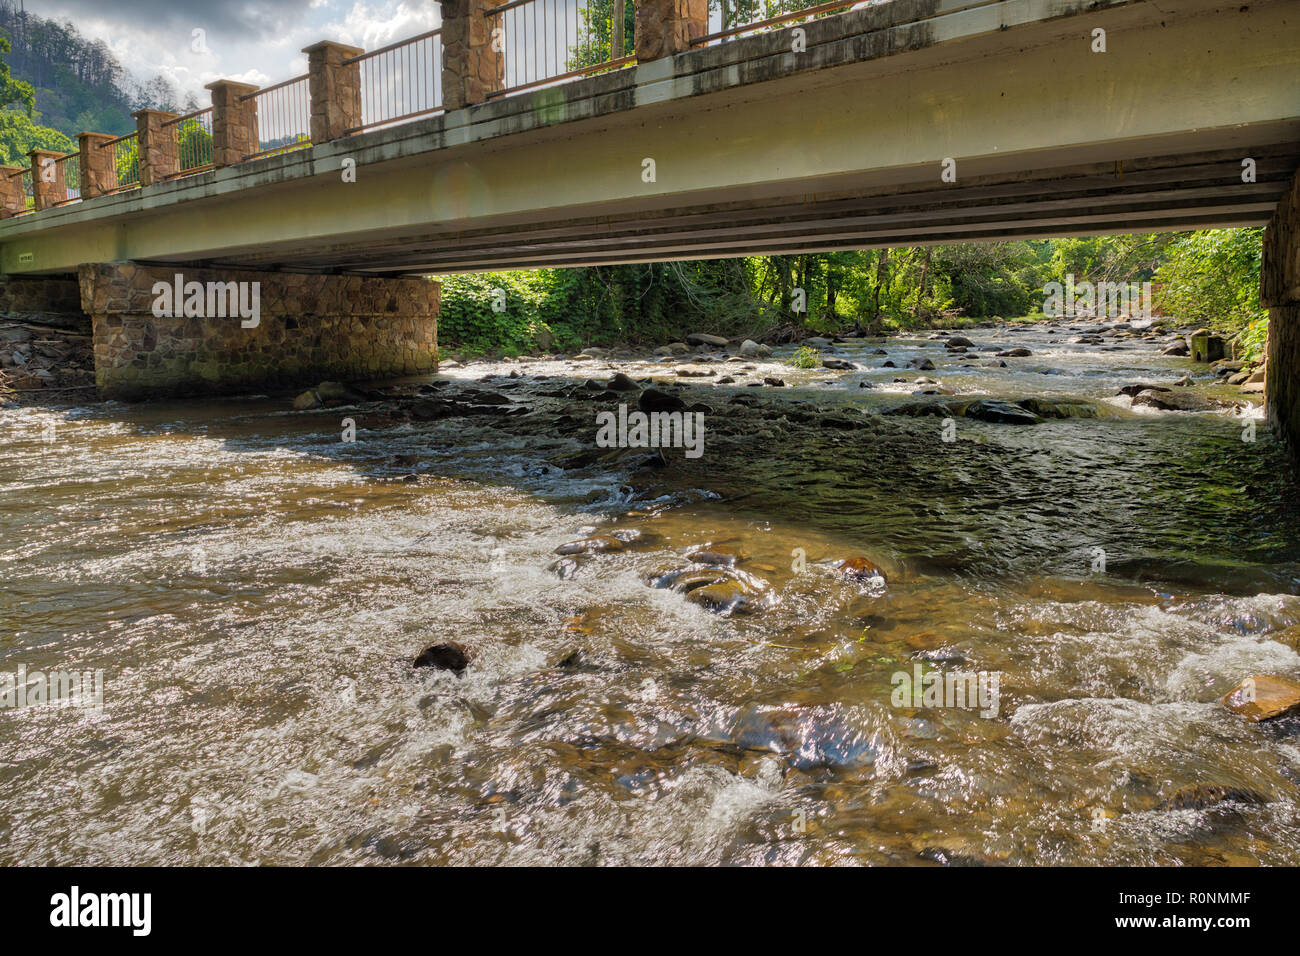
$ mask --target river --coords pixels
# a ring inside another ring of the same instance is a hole
[[[1217,699],[1250,673],[1300,674],[1300,511],[1294,467],[1258,417],[1258,410],[1187,412],[1131,407],[1121,385],[1213,376],[1136,335],[1074,345],[1066,327],[966,329],[977,348],[957,354],[923,334],[840,343],[851,371],[793,369],[788,346],[766,361],[542,360],[473,363],[433,378],[429,396],[491,390],[497,412],[421,419],[399,400],[294,412],[285,396],[137,404],[0,405],[0,672],[103,671],[103,707],[30,706],[0,710],[0,864],[1300,864],[1300,717],[1248,724]],[[617,406],[582,381],[618,372],[684,382],[683,398],[706,405],[703,455],[667,448],[654,468],[641,450],[597,449],[595,413]],[[923,375],[965,398],[1083,400],[1089,414],[1018,426],[960,416],[887,414],[901,405],[932,402]],[[996,709],[896,701],[898,676],[938,671],[996,680]],[[672,584],[709,566],[686,558],[701,549],[736,558],[745,604],[724,615]],[[449,640],[473,653],[464,674],[411,666],[423,646]],[[1202,783],[1250,793],[1243,802],[1171,805],[1179,790]],[[557,547],[597,535],[619,541],[607,551],[558,558]],[[887,581],[848,579],[836,566],[857,555],[880,567]],[[1236,390],[1198,383],[1196,391],[1243,403]],[[1030,349],[999,364],[988,347]],[[676,377],[687,364],[713,376]],[[777,375],[786,387],[746,385]],[[926,356],[934,371],[902,368]]]

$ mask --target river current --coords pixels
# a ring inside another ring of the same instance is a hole
[[[627,360],[476,362],[423,381],[428,395],[491,390],[503,412],[422,419],[382,401],[295,413],[287,397],[0,408],[0,672],[103,671],[103,707],[33,706],[0,709],[0,864],[1300,864],[1300,718],[1248,724],[1218,699],[1249,674],[1300,675],[1300,511],[1294,466],[1237,389],[1214,388],[1208,367],[1157,353],[1162,340],[1125,337],[1074,345],[1067,327],[967,329],[976,347],[959,354],[922,335],[841,343],[852,370],[794,370],[787,347],[761,362]],[[615,373],[682,384],[681,397],[706,408],[704,454],[597,448],[595,415],[618,398],[582,385]],[[939,414],[887,414],[900,406],[945,401],[921,375],[963,398],[1084,400],[1089,414],[1021,425]],[[996,709],[897,699],[898,676],[940,671],[996,680]],[[1134,408],[1118,389],[1135,382],[1172,384],[1186,373],[1228,405],[1206,413]],[[735,562],[749,600],[724,614],[672,582],[713,566],[687,557],[708,550]],[[423,646],[451,640],[473,652],[463,675],[411,666]],[[1178,805],[1174,796],[1197,783],[1250,792],[1243,802]],[[878,565],[887,580],[846,578],[836,567],[854,556]],[[597,535],[620,546],[562,558],[555,549]],[[1032,355],[993,361],[993,348],[1027,347]],[[904,368],[919,356],[933,359],[934,371]],[[786,386],[746,387],[773,375]],[[715,374],[677,377],[683,365]]]

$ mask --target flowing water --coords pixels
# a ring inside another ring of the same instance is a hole
[[[463,863],[1300,864],[1300,719],[1247,724],[1217,699],[1250,673],[1300,674],[1300,513],[1293,467],[1261,423],[1256,442],[1241,440],[1256,412],[1193,413],[1130,409],[1118,386],[1208,373],[1139,339],[1069,346],[1067,333],[1035,328],[967,332],[980,345],[1027,345],[1034,355],[994,367],[917,336],[844,346],[858,371],[797,371],[777,358],[754,364],[734,387],[696,378],[683,396],[708,405],[704,455],[664,449],[665,465],[644,468],[645,452],[595,449],[595,411],[615,407],[580,382],[613,374],[604,362],[479,363],[438,376],[443,392],[469,384],[509,396],[526,412],[420,421],[380,404],[291,413],[284,398],[0,409],[0,673],[103,670],[103,708],[38,705],[0,710],[0,863],[397,864]],[[926,374],[968,398],[1088,398],[1097,416],[1019,425],[882,413],[914,399],[916,372],[878,367],[925,354],[939,366]],[[664,584],[704,546],[738,554],[755,600],[729,617]],[[998,692],[982,709],[897,699],[895,674],[982,673]],[[1175,809],[1164,802],[1197,782],[1251,791],[1256,801]],[[411,666],[423,645],[454,640],[474,652],[464,675]],[[622,540],[622,550],[557,559],[556,547],[595,534]],[[880,565],[888,582],[846,580],[834,567],[856,555]],[[680,361],[618,363],[628,375],[671,377]],[[787,388],[743,386],[779,374]],[[356,422],[356,441],[341,441],[344,417]]]

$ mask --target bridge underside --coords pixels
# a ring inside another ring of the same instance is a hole
[[[1054,236],[1161,231],[1266,223],[1300,161],[1300,63],[1294,3],[1272,0],[1241,6],[1182,0],[1171,10],[1148,1],[1008,0],[970,8],[972,0],[899,0],[807,25],[808,52],[792,54],[789,30],[714,47],[396,127],[6,222],[0,229],[0,265],[6,273],[66,273],[87,262],[124,261],[393,276]],[[1092,30],[1106,29],[1107,52],[1092,53]],[[943,180],[944,160],[955,160],[956,182]],[[355,162],[355,183],[339,175],[346,159]],[[1254,182],[1243,181],[1243,160],[1254,161]]]

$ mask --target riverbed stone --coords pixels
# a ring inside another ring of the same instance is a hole
[[[413,666],[418,668],[424,667],[448,671],[460,677],[471,662],[473,656],[465,647],[455,642],[433,643],[424,648],[414,661]]]
[[[1248,678],[1234,688],[1221,699],[1222,704],[1237,714],[1255,722],[1271,719],[1297,710],[1300,706],[1300,683],[1283,677],[1259,674]]]

